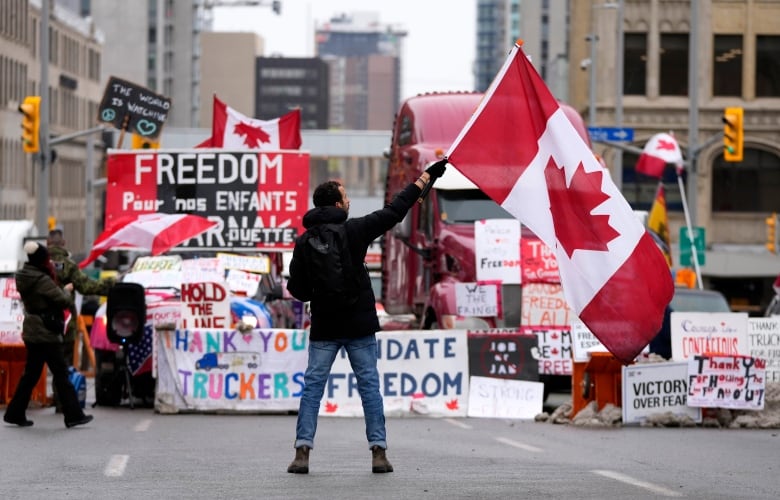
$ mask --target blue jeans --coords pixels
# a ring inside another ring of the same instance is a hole
[[[295,447],[307,446],[312,448],[317,426],[317,420],[321,402],[333,363],[342,346],[346,349],[351,366],[356,378],[365,418],[366,432],[369,448],[377,445],[382,448],[387,448],[383,401],[379,388],[379,377],[377,369],[377,349],[376,336],[372,335],[351,339],[339,339],[331,341],[310,341],[308,364],[304,377],[304,387],[297,420]]]

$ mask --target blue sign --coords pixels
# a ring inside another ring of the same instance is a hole
[[[634,128],[608,127],[588,127],[589,134],[592,141],[630,142],[634,140]]]

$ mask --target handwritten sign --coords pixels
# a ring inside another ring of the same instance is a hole
[[[678,361],[685,361],[696,355],[712,354],[743,355],[748,353],[747,334],[748,313],[717,313],[695,312],[671,312],[671,327],[672,359]]]
[[[531,334],[537,336],[538,347],[532,351],[534,356],[538,361],[538,371],[540,374],[559,375],[572,375],[572,345],[571,332],[568,327],[521,327],[521,331],[525,334]]]
[[[521,242],[522,276],[522,283],[560,283],[560,278],[558,264],[554,252],[537,237],[522,237]]]
[[[117,129],[123,129],[149,139],[157,138],[160,134],[171,107],[171,100],[134,83],[111,76],[107,84],[98,111],[98,119],[102,122],[109,123]]]
[[[302,330],[259,329],[243,333],[237,331],[204,329],[206,330],[174,330],[160,331],[157,339],[158,363],[158,374],[155,409],[161,413],[198,410],[219,411],[297,410],[304,385],[304,374],[308,357],[308,333]]]
[[[573,313],[566,302],[560,284],[526,283],[522,288],[521,313],[521,325],[533,327],[540,326],[570,326]]]
[[[270,261],[269,257],[265,255],[259,256],[251,256],[218,252],[216,256],[221,262],[225,269],[237,269],[249,272],[264,274],[270,273]]]
[[[258,274],[246,272],[236,269],[229,269],[226,281],[229,291],[242,293],[249,297],[256,296],[262,276]]]
[[[516,380],[500,379],[475,376],[471,376],[468,405],[468,416],[486,418],[532,419],[542,411],[544,383]]]
[[[0,321],[11,323],[18,323],[18,327],[21,331],[21,326],[24,318],[23,305],[19,294],[16,288],[15,280],[12,276],[7,278],[0,278]],[[10,329],[15,331],[15,327]]]
[[[456,299],[456,307],[458,316],[477,316],[500,317],[499,296],[500,290],[500,286],[493,284],[467,283],[455,283]]]
[[[669,412],[679,416],[689,416],[694,422],[701,422],[702,417],[701,410],[687,405],[688,384],[687,386],[688,364],[684,362],[677,363],[647,363],[623,366],[622,371],[622,408],[624,424],[641,423],[651,415]]]
[[[192,329],[209,328],[216,329],[229,328],[231,319],[229,295],[226,288],[223,284],[212,282],[205,282],[201,283],[181,283],[181,300],[182,306],[181,329]]]
[[[590,358],[589,353],[595,351],[606,352],[607,350],[601,342],[579,318],[573,318],[571,324],[572,348],[574,362],[587,362]]]
[[[515,219],[489,219],[475,221],[474,225],[475,237],[475,252],[477,280],[482,281],[498,280],[504,284],[521,284],[520,259],[520,222]]]
[[[748,337],[749,355],[755,358],[760,358],[766,360],[766,383],[780,382],[780,317],[774,316],[770,318],[748,318]]]
[[[22,334],[22,321],[0,321],[0,345],[23,345]]]
[[[182,261],[181,266],[181,279],[183,283],[213,282],[222,283],[225,281],[225,269],[218,258],[198,258],[196,259],[187,259]]]
[[[694,355],[688,361],[688,405],[702,407],[736,408],[740,409],[759,410],[764,409],[765,381],[765,361],[761,359],[747,356],[706,356]]]

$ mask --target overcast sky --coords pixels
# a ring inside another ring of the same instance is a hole
[[[404,44],[401,97],[405,98],[421,92],[457,90],[473,90],[474,84],[472,69],[475,51],[476,13],[476,0],[282,0],[282,11],[280,16],[275,15],[270,8],[271,0],[264,0],[265,7],[214,7],[214,31],[254,31],[265,39],[265,56],[278,55],[289,57],[310,57],[314,55],[314,26],[327,21],[334,15],[359,11],[379,12],[379,22],[383,25],[389,24],[408,32]]]

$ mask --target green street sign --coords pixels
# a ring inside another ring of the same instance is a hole
[[[705,227],[698,227],[692,228],[693,237],[693,242],[690,240],[687,226],[681,226],[679,234],[680,265],[684,267],[693,267],[693,261],[692,248],[696,249],[697,260],[699,265],[705,265]]]

